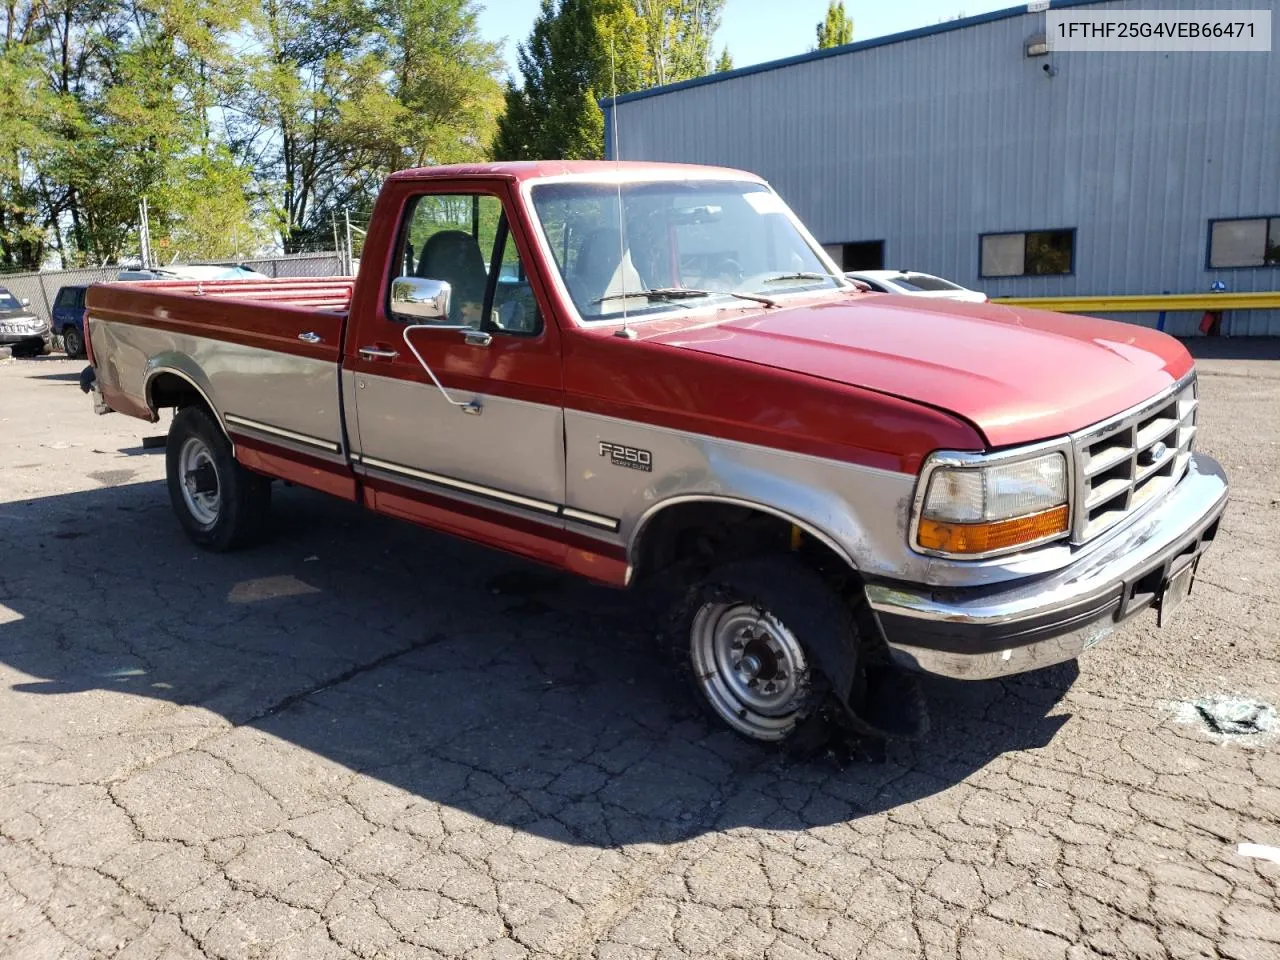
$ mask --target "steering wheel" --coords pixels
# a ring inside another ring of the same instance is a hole
[[[699,285],[705,286],[711,289],[730,290],[737,289],[741,283],[743,276],[742,266],[734,258],[724,258],[715,264],[701,280]]]

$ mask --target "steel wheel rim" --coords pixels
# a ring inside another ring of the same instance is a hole
[[[691,630],[691,657],[697,682],[713,709],[733,728],[753,738],[763,740],[780,740],[793,728],[798,717],[802,696],[809,682],[809,667],[802,645],[790,630],[769,612],[747,603],[705,603],[695,615]]]
[[[217,469],[208,446],[199,437],[189,437],[183,442],[179,457],[179,479],[186,508],[197,523],[206,528],[214,525],[219,517],[221,484]],[[200,489],[200,482],[212,475],[213,490]]]
[[[70,328],[63,333],[64,351],[69,354],[79,354],[81,347],[79,333],[74,328]]]

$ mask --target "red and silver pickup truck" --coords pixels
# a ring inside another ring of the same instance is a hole
[[[1195,451],[1197,386],[1193,360],[1174,338],[1137,326],[997,305],[933,301],[858,291],[766,182],[742,171],[676,165],[543,162],[411,169],[388,179],[376,207],[357,279],[121,283],[90,288],[86,322],[97,407],[156,421],[162,408],[176,408],[167,440],[168,485],[174,511],[195,543],[220,551],[246,543],[262,531],[273,479],[289,481],[620,588],[673,572],[683,588],[667,634],[685,671],[714,716],[750,739],[782,742],[832,703],[863,719],[901,695],[902,668],[960,678],[990,678],[1071,660],[1136,612],[1152,607],[1165,619],[1188,593],[1200,555],[1217,532],[1229,489],[1220,465]]]

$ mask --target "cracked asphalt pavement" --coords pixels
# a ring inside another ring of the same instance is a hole
[[[1218,694],[1280,702],[1280,342],[1223,341],[1203,347],[1200,447],[1222,459],[1233,481],[1233,502],[1189,600],[1163,631],[1147,613],[1073,664],[1001,682],[927,684],[935,731],[919,745],[891,745],[885,763],[790,762],[719,732],[666,676],[641,602],[299,490],[277,488],[269,544],[230,556],[202,554],[185,540],[166,502],[163,453],[141,444],[167,427],[94,414],[75,382],[83,363],[54,359],[0,361],[0,958],[218,958],[587,958],[1118,957],[1280,958],[1280,864],[1238,855],[1239,842],[1280,846],[1280,756],[1267,735],[1227,739],[1204,729],[1187,703]]]

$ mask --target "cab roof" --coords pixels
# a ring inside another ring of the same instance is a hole
[[[519,182],[554,178],[575,177],[620,181],[716,179],[723,180],[742,180],[763,183],[764,179],[750,172],[722,167],[655,162],[586,160],[540,160],[446,165],[402,170],[390,176],[389,180],[414,180],[428,178],[499,177]]]

